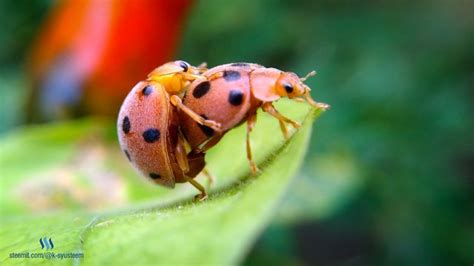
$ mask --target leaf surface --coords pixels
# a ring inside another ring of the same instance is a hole
[[[49,263],[41,259],[8,259],[10,252],[42,252],[39,240],[42,236],[51,238],[55,244],[54,252],[84,252],[84,259],[62,259],[61,263],[78,263],[86,265],[121,264],[236,264],[244,256],[258,235],[270,221],[292,178],[297,172],[303,160],[308,144],[314,119],[320,114],[306,105],[280,101],[277,106],[285,115],[302,122],[303,126],[288,140],[283,139],[277,121],[266,114],[259,114],[256,128],[252,134],[252,146],[255,158],[261,171],[257,177],[250,176],[245,153],[245,127],[240,127],[228,133],[219,144],[208,153],[206,160],[212,174],[218,178],[212,188],[209,199],[203,202],[195,202],[191,199],[198,192],[188,184],[178,185],[176,190],[164,189],[139,180],[120,152],[112,125],[104,121],[90,120],[23,130],[3,137],[1,142],[0,165],[3,169],[1,185],[1,218],[0,241],[1,261],[34,264]],[[46,194],[42,196],[30,196],[34,203],[27,203],[25,190]],[[118,204],[111,203],[107,196],[119,200]],[[86,195],[97,199],[84,199],[76,195]],[[35,147],[32,151],[25,150],[29,143]],[[19,167],[26,160],[31,162],[27,167]],[[206,184],[206,180],[198,176],[200,183]],[[49,185],[53,192],[49,190],[41,185]],[[63,185],[59,180],[67,180]]]

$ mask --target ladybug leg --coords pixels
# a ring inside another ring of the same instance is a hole
[[[180,73],[180,74],[185,80],[189,81],[193,81],[197,79],[202,78],[202,76],[197,74],[187,73]],[[201,71],[200,69],[199,71]]]
[[[207,78],[208,81],[210,81],[221,78],[224,76],[224,71],[219,72],[215,73],[214,74],[208,77]]]
[[[187,173],[189,170],[189,166],[187,156],[185,149],[185,141],[181,133],[179,134],[178,135],[178,142],[175,150],[175,154],[179,167],[184,171],[182,172]],[[184,175],[185,180],[191,184],[201,192],[201,194],[195,196],[195,199],[201,201],[207,198],[207,195],[204,187],[196,181],[194,179],[187,177],[189,176]]]
[[[306,100],[302,98],[293,98],[291,99],[297,102],[306,102]]]
[[[257,167],[255,163],[252,158],[252,155],[250,143],[250,133],[253,129],[254,126],[256,122],[256,114],[254,114],[248,117],[247,124],[246,143],[246,147],[247,157],[249,164],[250,169],[252,173],[252,175],[256,175],[257,173]]]
[[[262,105],[262,109],[277,119],[281,122],[289,123],[292,124],[293,127],[297,128],[301,127],[301,124],[282,115],[278,112],[272,104],[271,102],[267,102]]]
[[[202,169],[202,172],[207,179],[208,181],[208,190],[209,188],[209,187],[213,185],[215,183],[215,179],[214,177],[209,171],[207,167],[204,167],[203,171]]]
[[[285,139],[288,139],[289,137],[289,132],[287,128],[285,123],[280,120],[279,121],[280,128],[282,132]]]
[[[313,100],[308,90],[304,93],[304,97],[307,102],[314,107],[318,109],[326,110],[329,109],[330,106],[328,104],[324,103],[317,102]]]
[[[207,126],[218,132],[222,131],[221,130],[221,124],[216,122],[212,120],[207,120],[205,119],[183,104],[181,99],[176,95],[172,95],[170,99],[171,103],[179,109],[185,113],[199,124]]]
[[[201,192],[201,194],[195,196],[195,200],[202,201],[206,199],[207,198],[207,194],[204,187],[199,183],[193,179],[186,176],[183,177],[186,179],[187,183],[188,182]]]
[[[190,172],[189,171],[189,165],[185,148],[185,142],[184,138],[181,133],[180,131],[178,134],[178,139],[175,151],[176,159],[179,166],[184,173]]]
[[[216,135],[214,136],[210,139],[201,147],[197,147],[193,149],[192,153],[204,153],[211,148],[217,144],[223,136],[223,134],[219,134],[221,135]]]

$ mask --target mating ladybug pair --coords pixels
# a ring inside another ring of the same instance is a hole
[[[175,61],[160,66],[150,73],[147,80],[139,82],[128,95],[122,105],[118,119],[118,132],[121,148],[131,163],[144,175],[149,177],[159,184],[169,187],[174,187],[175,183],[189,182],[202,193],[196,197],[201,200],[207,197],[204,187],[193,179],[201,172],[209,176],[208,172],[204,169],[205,163],[204,158],[205,152],[218,143],[224,133],[247,121],[247,135],[246,139],[247,155],[252,173],[256,175],[257,167],[251,158],[250,135],[256,121],[256,111],[261,108],[278,120],[284,136],[288,137],[287,123],[298,129],[300,124],[280,114],[271,103],[283,97],[287,97],[296,101],[306,101],[316,108],[327,109],[329,105],[315,102],[310,95],[310,88],[303,82],[310,76],[315,75],[314,71],[302,78],[291,72],[286,72],[273,68],[266,68],[260,65],[247,63],[233,63],[206,69],[205,65],[194,67],[183,61]]]

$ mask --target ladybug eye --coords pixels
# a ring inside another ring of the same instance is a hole
[[[286,83],[284,84],[283,85],[283,86],[285,90],[288,94],[291,94],[293,91],[293,86],[290,84]]]
[[[183,68],[183,71],[186,72],[187,72],[189,68],[189,64],[183,61],[179,61],[178,63],[181,68]]]

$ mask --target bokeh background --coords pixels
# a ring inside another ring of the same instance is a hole
[[[52,33],[60,18],[57,1],[0,1],[0,137],[28,124],[91,115],[113,116],[119,102],[131,86],[156,65],[178,57],[196,65],[205,61],[211,66],[229,62],[246,61],[293,71],[302,75],[315,68],[319,75],[309,81],[314,98],[331,104],[332,108],[320,118],[315,126],[308,153],[299,175],[295,178],[273,220],[244,259],[244,264],[343,265],[385,264],[390,265],[472,265],[474,261],[474,106],[474,1],[324,1],[302,0],[293,1],[263,0],[221,1],[217,0],[183,1],[156,15],[160,7],[148,4],[134,5],[118,4],[110,15],[99,3],[95,9],[99,17],[107,15],[115,18],[112,23],[96,30],[107,33],[103,46],[89,48],[101,40],[83,40],[93,32],[83,33],[71,18],[84,16],[85,11],[75,6],[64,17],[66,35]],[[74,83],[75,90],[59,97],[65,82],[58,76]],[[74,65],[74,60],[101,57],[96,63]],[[121,21],[137,13],[143,14],[131,22]],[[46,93],[45,84],[57,85],[55,90]],[[72,5],[89,1],[67,1]],[[100,48],[96,54],[87,51]],[[111,101],[104,105],[103,98]]]

